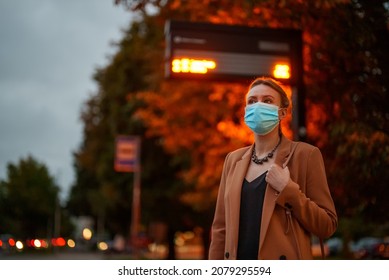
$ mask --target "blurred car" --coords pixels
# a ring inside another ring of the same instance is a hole
[[[351,250],[353,254],[355,259],[371,259],[373,255],[373,252],[377,246],[378,245],[384,241],[380,238],[374,237],[364,237],[359,240],[355,243],[351,245]]]
[[[328,239],[325,243],[325,244],[328,248],[329,252],[329,256],[334,256],[338,255],[342,252],[343,248],[343,241],[341,238],[337,237],[335,237]]]
[[[381,242],[374,246],[374,247],[369,256],[367,256],[367,258],[372,259],[389,259],[389,242]]]
[[[1,247],[4,251],[5,250],[9,248],[14,246],[14,239],[12,235],[8,234],[1,234],[0,237],[0,249]]]
[[[15,240],[13,236],[9,234],[0,234],[0,253],[10,253],[16,251],[16,246],[17,240]]]

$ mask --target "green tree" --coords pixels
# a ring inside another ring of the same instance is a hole
[[[11,234],[18,238],[24,239],[29,238],[44,238],[53,236],[54,232],[54,221],[56,208],[59,201],[59,189],[55,182],[55,179],[50,175],[46,166],[30,156],[21,160],[16,164],[8,163],[7,170],[7,178],[0,182],[0,204],[2,214],[1,227],[1,232]]]

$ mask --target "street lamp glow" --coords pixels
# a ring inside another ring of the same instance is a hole
[[[98,245],[97,244],[99,250],[104,251],[108,250],[108,245],[107,243],[102,241],[103,242],[99,242]]]
[[[68,239],[67,243],[68,247],[73,248],[77,245],[76,244],[74,240],[72,239]]]
[[[84,228],[82,234],[84,239],[86,240],[90,240],[92,237],[92,231],[88,228]]]
[[[284,79],[289,79],[291,75],[290,74],[290,69],[289,65],[285,64],[276,64],[274,68],[273,74],[275,78]]]
[[[43,247],[42,246],[42,244],[40,240],[39,239],[35,239],[33,242],[34,247],[39,248]]]
[[[21,241],[17,241],[15,245],[18,250],[22,250],[24,247],[23,243]]]

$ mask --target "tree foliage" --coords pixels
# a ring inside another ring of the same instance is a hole
[[[59,190],[54,178],[50,175],[46,166],[35,159],[30,155],[29,157],[22,159],[16,164],[9,163],[7,169],[7,178],[0,182],[0,207],[1,211],[0,232],[10,234],[20,238],[44,238],[53,236],[54,232],[54,216],[59,200],[58,196]]]

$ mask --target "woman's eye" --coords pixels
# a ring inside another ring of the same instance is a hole
[[[249,104],[253,104],[257,102],[256,101],[252,99],[251,99],[250,100],[249,99],[247,103]]]
[[[267,99],[263,100],[263,103],[272,104],[272,100],[270,99]]]

